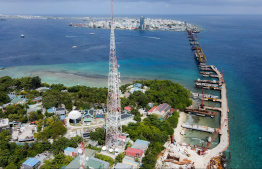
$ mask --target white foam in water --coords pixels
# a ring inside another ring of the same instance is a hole
[[[203,142],[205,142],[201,139],[197,138],[190,138],[194,140],[199,140],[201,144]]]
[[[193,119],[192,115],[188,115],[187,123],[192,124],[193,123]]]

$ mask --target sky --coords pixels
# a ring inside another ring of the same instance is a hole
[[[262,14],[262,0],[114,0],[114,13],[117,14]],[[0,0],[0,14],[68,14],[82,14],[80,15],[89,14],[110,14],[110,0]]]

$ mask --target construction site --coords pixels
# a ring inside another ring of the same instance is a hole
[[[197,108],[191,106],[186,108],[184,112],[180,112],[180,116],[177,128],[174,131],[174,135],[170,136],[170,139],[164,145],[165,149],[157,156],[157,168],[209,168],[207,169],[216,168],[223,168],[222,160],[223,153],[229,145],[228,111],[229,113],[226,86],[223,76],[223,70],[221,74],[216,67],[212,65],[206,65],[207,60],[205,55],[197,40],[195,33],[192,29],[187,29],[188,35],[192,51],[195,51],[195,57],[199,67],[200,75],[205,79],[198,79],[194,81],[196,89],[202,89],[202,93],[192,93],[194,99],[201,99],[201,104],[199,104]],[[209,137],[206,144],[202,142],[202,146],[192,145],[185,143],[183,140],[186,130],[193,130],[201,132],[213,133]],[[193,124],[189,124],[185,123],[185,120],[188,115],[192,115],[199,116],[199,118],[219,118],[219,127],[215,128]],[[204,90],[216,90],[220,92],[220,96],[213,95],[204,93]],[[215,106],[205,105],[203,101],[210,102],[214,102],[219,103],[220,106]],[[211,149],[211,145],[218,137],[219,143]],[[218,78],[215,81],[214,78]],[[211,78],[213,79],[206,79]]]

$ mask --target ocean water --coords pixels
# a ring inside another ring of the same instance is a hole
[[[145,16],[152,18],[167,18],[185,21],[202,26],[206,30],[196,35],[207,58],[207,64],[214,64],[221,72],[222,68],[227,86],[229,109],[229,122],[230,144],[226,152],[231,152],[231,158],[228,162],[230,168],[259,168],[262,164],[262,109],[260,105],[262,98],[261,94],[262,60],[262,15],[171,15]],[[45,83],[62,83],[68,86],[80,84],[103,87],[107,86],[107,82],[109,47],[109,30],[68,27],[69,22],[78,23],[84,23],[80,20],[41,20],[9,19],[5,22],[0,22],[0,67],[15,67],[0,71],[0,76],[8,75],[12,77],[34,76],[39,75]],[[201,90],[194,88],[194,80],[201,78],[193,53],[190,48],[188,39],[184,32],[156,31],[141,31],[115,30],[117,55],[122,84],[128,83],[136,79],[168,79],[181,84],[192,91],[201,93]],[[191,133],[190,139],[200,142],[207,138],[204,134]],[[207,120],[201,120],[201,124],[217,126],[218,118],[212,124]],[[21,33],[25,35],[24,39],[20,38]],[[206,93],[217,94],[211,90]]]

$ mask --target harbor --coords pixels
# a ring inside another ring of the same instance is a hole
[[[228,114],[229,111],[228,106],[226,84],[223,77],[223,71],[222,73],[213,65],[206,65],[207,59],[202,49],[199,45],[199,42],[195,42],[196,38],[192,29],[188,29],[188,36],[190,41],[191,49],[195,51],[194,53],[197,64],[198,62],[199,75],[204,77],[204,79],[200,79],[194,80],[196,89],[202,89],[202,93],[191,92],[193,100],[200,99],[202,104],[188,107],[182,113],[181,111],[177,129],[175,129],[174,138],[175,141],[173,146],[172,141],[163,146],[166,148],[159,157],[157,165],[164,161],[165,166],[173,168],[183,165],[191,166],[197,168],[222,168],[221,159],[221,155],[227,148],[229,144]],[[216,120],[219,124],[219,127],[211,127],[203,123],[204,118],[206,122],[208,121],[215,122]],[[184,140],[193,139],[201,141],[203,145],[192,145]],[[216,95],[204,93],[208,88],[208,91],[218,91],[220,95]],[[175,158],[171,158],[170,152],[176,154]],[[200,133],[206,136],[201,138],[198,137]],[[191,118],[198,119],[193,124]],[[210,102],[218,104],[213,106]],[[200,125],[199,123],[201,118],[203,119]],[[211,79],[205,79],[207,78],[213,78]]]

